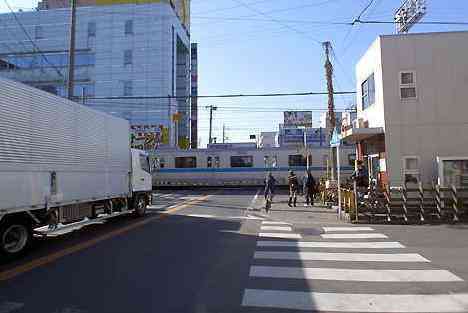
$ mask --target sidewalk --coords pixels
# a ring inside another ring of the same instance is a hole
[[[297,197],[296,207],[288,207],[288,195],[284,192],[279,194],[275,195],[269,214],[266,214],[265,209],[265,203],[263,195],[261,193],[253,207],[253,214],[275,220],[279,220],[292,223],[311,224],[345,224],[345,222],[339,220],[335,209],[331,209],[317,202],[314,206],[305,206],[305,198],[301,196]]]

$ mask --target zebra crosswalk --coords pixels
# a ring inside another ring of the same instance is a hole
[[[403,244],[389,239],[387,235],[377,232],[371,227],[323,227],[323,235],[310,237],[295,231],[294,225],[283,222],[262,221],[254,254],[249,273],[248,283],[244,292],[241,305],[245,310],[256,309],[263,312],[283,310],[290,310],[348,312],[468,312],[468,293],[455,293],[451,291],[456,284],[465,284],[463,279],[446,269],[437,268],[429,259],[420,254],[408,251]]]

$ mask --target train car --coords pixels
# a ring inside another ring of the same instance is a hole
[[[237,147],[233,146],[229,148],[217,149],[196,149],[192,150],[166,149],[157,150],[150,155],[155,169],[153,176],[153,186],[157,188],[161,186],[261,186],[268,172],[272,172],[279,185],[287,185],[287,178],[289,169],[295,171],[300,179],[305,174],[307,161],[298,148],[271,148]],[[313,175],[318,179],[325,176],[327,172],[327,162],[330,151],[329,147],[313,147],[309,162],[309,168]],[[341,172],[344,177],[349,176],[354,169],[355,151],[353,146],[345,147],[340,149]]]

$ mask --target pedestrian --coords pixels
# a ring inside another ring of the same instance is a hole
[[[271,198],[272,200],[273,198],[276,184],[276,180],[273,176],[271,172],[270,172],[265,180],[265,185],[264,196],[266,201],[269,194]]]
[[[369,179],[367,169],[365,168],[362,160],[358,160],[357,163],[357,169],[352,173],[351,178],[355,182],[356,186],[356,191],[357,195],[356,195],[358,199],[362,199],[365,193],[366,195],[367,191],[367,190],[369,186]]]
[[[291,170],[290,169],[288,178],[289,190],[289,197],[288,206],[291,207],[292,207],[292,203],[296,208],[297,195],[298,185],[298,179],[295,173]]]
[[[305,192],[306,204],[305,206],[314,205],[314,199],[316,187],[316,183],[314,178],[310,171],[308,170],[304,176],[305,178],[304,188]]]

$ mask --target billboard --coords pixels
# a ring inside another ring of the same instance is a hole
[[[314,128],[306,130],[302,128],[284,128],[282,131],[282,144],[287,144],[304,145],[304,131],[306,131],[306,141],[308,146],[327,146],[326,137],[326,131],[321,128]]]
[[[192,43],[191,46],[191,96],[192,94],[191,101],[191,133],[190,144],[193,149],[196,149],[198,145],[198,103],[197,99],[198,93],[198,47],[197,43]]]
[[[147,150],[153,150],[157,148],[161,144],[168,144],[169,142],[168,129],[162,125],[131,125],[130,130],[130,135],[131,147],[136,149]]]
[[[285,111],[284,114],[284,125],[287,126],[299,126],[312,127],[312,112],[310,111]]]
[[[397,33],[404,33],[408,32],[411,27],[422,19],[422,18],[426,13],[426,0],[406,0],[402,5],[396,12],[394,17],[396,26]]]

